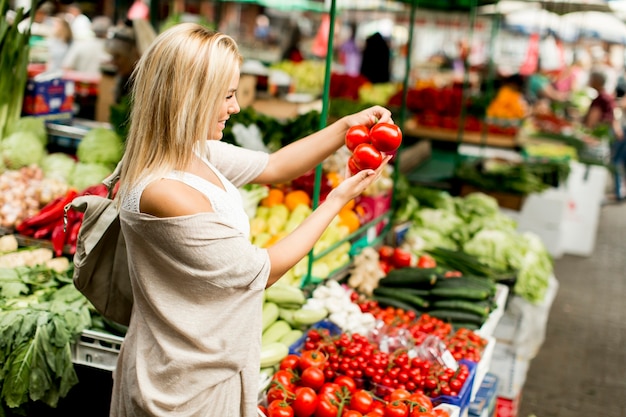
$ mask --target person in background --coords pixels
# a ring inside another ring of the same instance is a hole
[[[50,72],[60,70],[62,69],[62,63],[68,52],[73,41],[73,34],[70,26],[63,14],[55,16],[52,20],[52,29],[50,35],[46,40],[48,51],[48,59],[46,65],[46,71]]]
[[[91,74],[99,74],[103,65],[111,59],[110,55],[105,51],[105,44],[108,31],[112,25],[111,19],[106,16],[96,16],[92,22],[92,30],[95,36],[92,38],[74,41],[63,61],[62,66],[64,70],[71,70]]]
[[[156,37],[156,33],[148,21],[141,19],[137,19],[132,21],[127,20],[122,24],[115,27],[109,32],[105,45],[105,51],[110,55],[112,64],[115,69],[116,79],[117,77],[114,99],[116,103],[121,103],[125,97],[127,97],[131,87],[130,82],[132,72],[141,55]]]
[[[339,50],[340,62],[343,64],[344,72],[349,75],[355,77],[359,75],[361,66],[362,57],[360,49],[356,42],[356,35],[357,27],[355,23],[351,23],[348,27],[349,33],[346,40],[340,45]]]
[[[243,58],[231,37],[194,23],[182,23],[162,32],[140,59],[133,76],[131,127],[123,158],[119,192],[121,230],[125,238],[134,297],[133,312],[114,373],[110,415],[115,417],[136,416],[208,416],[257,417],[262,326],[261,317],[264,290],[278,281],[286,272],[307,255],[341,209],[379,177],[389,158],[376,170],[365,170],[344,179],[298,227],[269,248],[260,248],[250,242],[250,225],[238,188],[248,183],[267,184],[285,183],[313,168],[344,145],[346,130],[355,125],[372,126],[376,121],[393,123],[390,110],[376,105],[342,118],[323,129],[271,153],[243,148],[220,141],[229,118],[240,111],[236,95]]]
[[[45,38],[50,37],[54,23],[54,16],[53,16],[55,8],[51,2],[46,1],[37,8],[35,12],[34,20],[30,26],[31,36]],[[18,31],[23,32],[28,28],[31,23],[30,20],[30,16],[29,16],[18,23]]]
[[[391,73],[390,65],[391,59],[391,53],[390,48],[387,42],[379,32],[377,32],[367,38],[363,52],[360,73],[372,83],[385,83],[390,81]]]
[[[552,102],[565,103],[569,98],[569,91],[561,91],[556,88],[548,74],[548,71],[541,67],[541,62],[538,65],[537,71],[528,76],[526,88],[526,98],[532,106],[541,107],[549,107]]]
[[[300,62],[304,60],[304,57],[301,51],[300,47],[300,43],[302,39],[301,33],[298,24],[295,22],[291,22],[288,29],[288,35],[283,39],[286,39],[286,43],[284,47],[281,56],[281,60],[286,60],[294,62]]]
[[[72,3],[67,6],[66,11],[66,19],[70,24],[74,38],[77,40],[87,39],[93,36],[91,25],[91,20],[83,13],[81,8],[78,3]]]
[[[150,11],[148,5],[142,0],[134,0],[133,4],[132,4],[127,13],[127,17],[130,21],[137,19],[149,20]]]
[[[589,86],[596,91],[597,95],[592,101],[586,114],[583,119],[583,125],[587,128],[593,130],[603,125],[607,126],[612,137],[611,162],[614,167],[614,193],[616,201],[622,201],[624,197],[621,189],[626,161],[626,142],[624,139],[624,133],[619,119],[615,117],[616,105],[614,95],[606,90],[607,75],[603,68],[593,68],[589,75]]]

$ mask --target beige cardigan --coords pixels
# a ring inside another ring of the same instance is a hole
[[[110,416],[190,416],[255,417],[258,392],[263,291],[269,275],[270,265],[267,251],[252,245],[247,237],[223,221],[217,212],[170,218],[159,218],[123,210],[120,214],[122,228],[127,244],[134,297],[133,315],[120,354],[115,372]],[[256,177],[267,163],[267,155],[216,142],[211,148],[210,161],[237,186]],[[219,165],[225,161],[230,161],[225,169]]]

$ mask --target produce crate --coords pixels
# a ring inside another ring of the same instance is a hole
[[[90,330],[84,330],[77,341],[72,345],[73,363],[95,367],[103,370],[112,371],[115,369],[121,346],[124,339],[125,338],[113,335]]]
[[[476,371],[471,391],[470,402],[473,402],[476,398],[476,396],[489,370],[493,353],[495,348],[496,340],[493,336],[487,338],[488,342],[482,354],[481,359],[477,364]]]
[[[341,328],[329,320],[328,319],[324,319],[312,325],[309,329],[324,329],[328,330],[331,336],[335,336],[341,334],[342,332]],[[303,347],[307,337],[306,330],[302,337],[290,346],[289,350],[289,354],[299,354]]]
[[[493,334],[497,325],[504,313],[509,292],[509,287],[498,283],[496,286],[496,290],[495,299],[496,307],[489,315],[487,319],[480,328],[475,331],[478,335],[488,340]]]
[[[462,388],[458,396],[452,396],[442,395],[432,398],[433,405],[437,406],[441,404],[448,404],[459,407],[461,416],[466,415],[470,403],[473,384],[476,375],[477,363],[465,360],[461,360],[458,362],[467,365],[470,372],[468,378]]]

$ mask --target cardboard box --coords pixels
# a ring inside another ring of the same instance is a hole
[[[66,115],[70,118],[72,117],[74,101],[74,82],[60,78],[54,78],[50,79],[43,77],[36,76],[27,80],[23,103],[22,113],[25,115],[34,116],[56,115],[54,116]]]

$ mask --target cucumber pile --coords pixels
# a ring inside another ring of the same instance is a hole
[[[403,309],[407,311],[414,311],[419,314],[425,313],[450,323],[457,327],[463,327],[471,329],[479,329],[496,306],[495,302],[496,284],[492,279],[469,275],[447,276],[437,268],[426,268],[408,267],[390,271],[387,276],[379,281],[379,286],[373,291],[373,299],[382,305]]]

